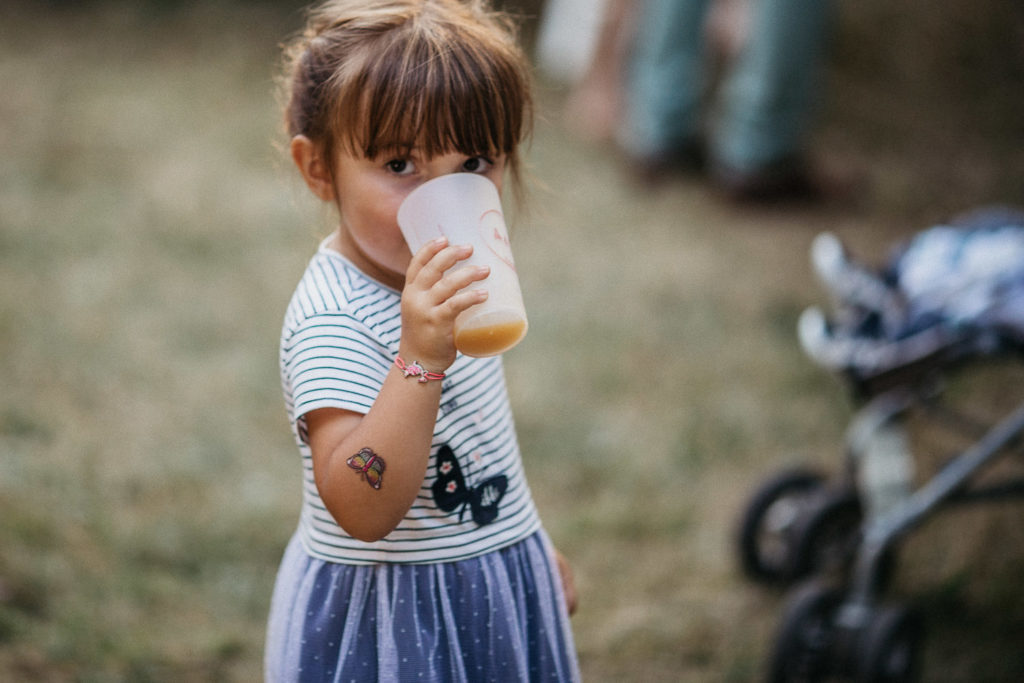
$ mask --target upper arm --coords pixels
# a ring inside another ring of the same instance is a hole
[[[338,408],[327,407],[314,410],[305,415],[305,420],[308,432],[308,442],[312,453],[315,478],[319,481],[324,474],[330,456],[355,429],[365,416],[358,413]]]

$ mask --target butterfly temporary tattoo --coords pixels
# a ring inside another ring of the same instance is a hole
[[[473,521],[480,526],[489,524],[497,518],[499,504],[507,489],[508,481],[506,475],[499,475],[486,479],[473,489],[468,488],[456,457],[450,446],[444,445],[439,450],[436,457],[437,478],[432,487],[434,499],[439,508],[446,512],[450,512],[462,505],[459,515],[460,523],[467,505],[470,509]]]
[[[349,467],[360,472],[363,477],[372,488],[377,489],[381,488],[382,480],[382,476],[385,469],[385,464],[383,460],[368,447],[364,447],[356,454],[347,459],[347,463]]]

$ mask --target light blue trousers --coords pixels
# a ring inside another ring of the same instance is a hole
[[[752,171],[779,160],[799,153],[812,112],[830,25],[832,0],[752,0],[750,33],[745,46],[728,73],[714,108],[709,144],[712,161],[736,171]],[[619,139],[625,149],[635,157],[651,156],[683,145],[700,134],[707,70],[704,31],[710,0],[645,0],[638,25],[627,88],[627,118]]]

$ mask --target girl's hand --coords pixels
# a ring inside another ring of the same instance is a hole
[[[566,603],[567,610],[570,616],[574,614],[578,606],[578,595],[575,583],[574,575],[571,567],[565,557],[556,548],[555,556],[561,580]]]
[[[443,372],[454,362],[456,355],[453,329],[455,318],[463,311],[487,299],[487,291],[480,289],[461,290],[474,282],[485,279],[489,274],[489,267],[480,266],[452,268],[460,261],[467,259],[472,253],[472,245],[448,245],[447,238],[440,238],[423,246],[413,257],[406,274],[406,282],[401,298],[402,329],[400,355],[410,362],[417,361],[430,372]]]

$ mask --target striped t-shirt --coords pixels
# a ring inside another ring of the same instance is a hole
[[[311,453],[307,443],[304,415],[318,408],[333,407],[364,414],[369,411],[398,352],[400,333],[400,293],[366,276],[337,252],[326,247],[326,240],[312,259],[289,304],[282,329],[280,359],[283,389],[289,419],[301,454],[303,469],[303,503],[298,533],[307,551],[316,558],[347,564],[365,564],[381,562],[427,563],[465,559],[511,545],[540,529],[540,522],[524,475],[500,358],[473,358],[460,355],[446,372],[426,476],[416,500],[399,525],[386,537],[370,544],[350,537],[336,523],[319,497],[314,478]]]

